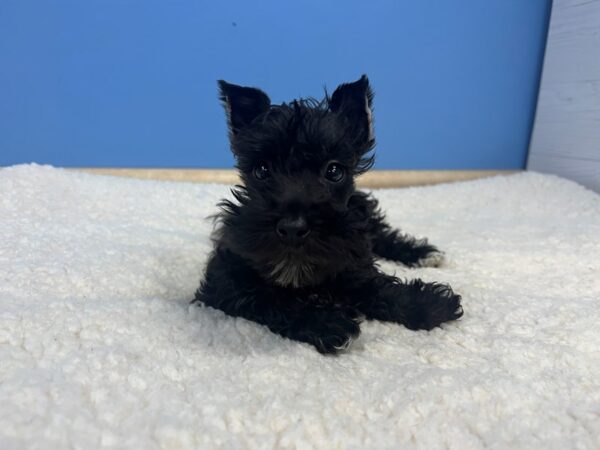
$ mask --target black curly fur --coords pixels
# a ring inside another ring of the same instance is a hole
[[[222,100],[227,111],[232,149],[244,184],[233,188],[234,201],[222,200],[215,240],[215,248],[194,301],[222,310],[227,314],[252,320],[285,337],[310,344],[323,353],[334,353],[347,347],[360,331],[360,322],[363,318],[401,323],[411,329],[431,329],[463,315],[459,297],[446,285],[415,280],[406,282],[380,272],[375,263],[375,255],[414,266],[438,251],[434,246],[399,232],[386,224],[374,198],[355,189],[354,176],[367,170],[373,164],[371,106],[373,95],[365,75],[359,81],[342,85],[324,101],[301,100],[273,107],[263,91],[219,82]],[[300,243],[286,240],[276,233],[277,222],[286,217],[302,217],[311,233]],[[333,161],[346,173],[340,181],[330,181],[323,175]],[[269,176],[262,180],[256,176],[255,168],[265,166]]]

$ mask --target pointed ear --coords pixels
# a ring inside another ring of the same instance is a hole
[[[220,79],[218,82],[220,96],[220,100],[222,101],[227,114],[228,124],[231,132],[234,136],[240,130],[249,124],[258,116],[269,109],[271,103],[269,97],[262,91],[258,89],[240,86],[228,83]]]
[[[334,92],[331,97],[329,103],[330,110],[346,117],[351,125],[359,134],[357,138],[362,141],[367,141],[373,139],[372,124],[372,107],[373,93],[370,87],[368,77],[364,74],[360,79],[354,82],[340,85]]]

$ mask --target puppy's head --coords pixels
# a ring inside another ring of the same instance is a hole
[[[358,228],[356,222],[365,219],[352,206],[352,196],[355,190],[354,177],[370,168],[374,157],[368,153],[374,147],[371,106],[373,96],[367,77],[363,76],[358,81],[340,85],[331,96],[321,101],[303,99],[276,106],[272,105],[268,96],[259,89],[237,86],[219,80],[220,93],[227,115],[231,145],[243,183],[235,193],[239,204],[225,202],[225,226],[224,237],[232,249],[253,262],[263,275],[280,285],[298,287],[317,284],[333,270],[344,268],[364,250],[363,239],[357,239]]]

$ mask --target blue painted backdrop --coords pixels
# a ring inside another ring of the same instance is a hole
[[[0,0],[0,166],[31,161],[64,166],[227,167],[233,164],[228,150],[223,112],[217,101],[215,80],[221,77],[233,82],[262,87],[276,103],[298,96],[320,96],[324,84],[331,90],[338,84],[368,73],[376,92],[375,113],[379,168],[454,169],[506,169],[523,167],[530,135],[551,0],[421,0],[417,1],[305,0],[150,1],[101,0]]]

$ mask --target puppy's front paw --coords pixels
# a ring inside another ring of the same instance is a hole
[[[315,311],[302,321],[304,323],[297,330],[299,340],[309,343],[315,346],[318,351],[322,353],[335,353],[348,348],[353,340],[360,334],[360,319],[356,315],[343,310],[332,310],[324,309]]]
[[[451,288],[447,285],[435,283],[425,283],[420,280],[416,280],[411,283],[414,297],[406,313],[405,324],[408,328],[417,330],[418,329],[430,330],[445,322],[455,320],[459,318],[463,315],[463,310],[461,304],[461,296],[453,292]]]
[[[432,251],[415,262],[414,267],[440,267],[444,265],[446,261],[445,254],[439,250]]]

